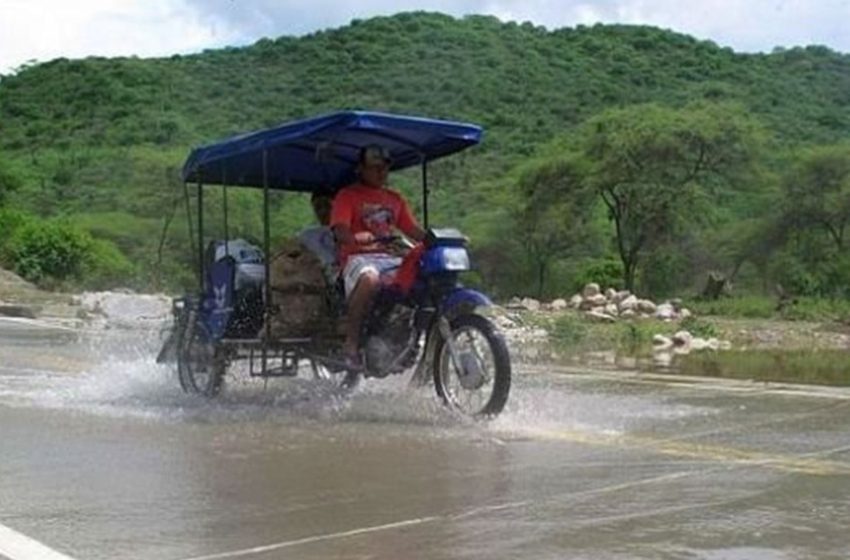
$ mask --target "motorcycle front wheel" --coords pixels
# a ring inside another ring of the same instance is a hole
[[[226,362],[215,344],[208,335],[206,329],[193,310],[189,312],[179,343],[178,364],[178,376],[182,389],[187,393],[213,397],[220,392],[226,368]]]
[[[506,405],[511,383],[511,366],[509,353],[504,339],[489,320],[479,315],[468,314],[457,317],[451,323],[451,345],[441,336],[435,345],[434,362],[434,380],[437,393],[448,406],[468,416],[483,417],[498,415]]]

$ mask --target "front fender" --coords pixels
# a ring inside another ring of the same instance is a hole
[[[450,319],[462,314],[474,311],[475,308],[488,306],[492,306],[492,301],[485,295],[475,290],[467,288],[458,288],[447,294],[442,303],[442,314]]]

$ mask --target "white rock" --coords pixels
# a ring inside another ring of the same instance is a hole
[[[686,308],[682,308],[679,312],[679,318],[684,320],[693,316],[692,312],[688,309]]]
[[[712,337],[707,340],[707,347],[713,350],[719,350],[721,346],[721,342],[719,339]]]
[[[638,306],[638,299],[633,295],[629,294],[626,298],[622,299],[618,304],[618,307],[621,312],[628,310],[635,310]]]
[[[616,322],[616,318],[601,311],[594,309],[586,312],[586,316],[592,320],[596,320],[601,322],[614,323]]]
[[[612,302],[604,306],[604,312],[607,314],[615,317],[619,315],[619,311],[617,306],[616,304]]]
[[[649,314],[653,314],[657,311],[657,306],[652,301],[643,299],[639,299],[637,303],[637,307],[640,312]]]
[[[696,337],[691,340],[690,345],[691,349],[697,351],[712,348],[710,341],[706,340],[702,338]]]
[[[572,308],[577,309],[581,306],[583,299],[581,295],[577,294],[573,296],[572,297],[569,302],[569,306]]]
[[[559,298],[552,301],[550,305],[551,309],[555,311],[559,311],[563,310],[567,308],[568,304],[563,298]]]
[[[667,349],[673,346],[673,341],[668,337],[664,335],[660,334],[655,334],[652,338],[653,348],[657,350],[662,350]]]
[[[541,305],[539,301],[535,299],[531,298],[523,298],[520,303],[522,307],[530,311],[540,311]]]
[[[603,294],[597,294],[593,296],[585,297],[582,302],[582,308],[591,308],[604,306],[607,304],[607,300]]]
[[[587,298],[593,296],[600,295],[600,289],[599,284],[595,283],[589,283],[583,288],[582,293],[582,297]]]
[[[673,342],[678,346],[682,346],[686,347],[690,346],[694,339],[691,333],[685,330],[682,330],[675,333],[672,337]]]
[[[604,291],[604,294],[607,300],[611,302],[615,302],[615,300],[617,293],[613,288],[609,288]]]
[[[633,295],[627,290],[617,291],[614,300],[614,301],[618,303]]]
[[[637,316],[637,313],[632,309],[626,309],[620,313],[620,317],[626,319],[628,319],[633,318]]]
[[[664,303],[656,307],[654,315],[657,319],[668,320],[672,319],[676,317],[676,312],[672,305],[668,303]]]

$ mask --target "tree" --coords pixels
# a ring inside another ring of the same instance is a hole
[[[701,104],[675,109],[648,104],[607,111],[587,122],[579,146],[589,165],[584,184],[600,194],[614,225],[617,251],[622,262],[625,288],[634,289],[636,273],[646,253],[672,239],[685,228],[703,222],[711,213],[711,198],[729,186],[746,186],[745,173],[751,170],[760,144],[760,128],[741,108],[726,104]]]
[[[17,190],[22,186],[23,182],[21,178],[9,163],[0,157],[0,206],[4,205],[9,194]]]
[[[850,144],[815,147],[802,152],[794,168],[784,181],[786,211],[794,218],[793,222],[797,230],[804,230],[814,227],[822,229],[832,241],[840,254],[845,245],[845,234],[850,222]]]
[[[581,188],[581,170],[579,161],[556,157],[531,161],[520,170],[519,185],[523,202],[517,217],[517,229],[527,257],[532,263],[535,273],[537,297],[542,297],[546,278],[553,261],[565,255],[582,243],[590,235],[587,218],[593,201],[593,193]]]

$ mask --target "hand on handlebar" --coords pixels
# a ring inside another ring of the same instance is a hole
[[[369,231],[361,231],[354,234],[354,238],[357,244],[366,245],[371,244],[377,241],[376,237]]]

